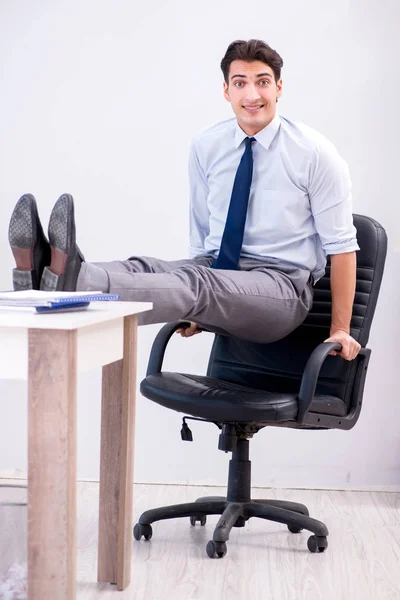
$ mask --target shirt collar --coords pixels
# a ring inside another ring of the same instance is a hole
[[[265,127],[253,136],[265,149],[268,149],[278,130],[280,126],[280,118],[277,112],[272,121]],[[238,148],[245,138],[249,137],[240,127],[236,121],[235,138],[235,148]]]

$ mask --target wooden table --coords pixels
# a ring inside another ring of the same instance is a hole
[[[153,308],[151,303],[129,302],[93,302],[87,311],[53,314],[36,314],[18,311],[0,310],[0,377],[8,379],[28,379],[28,600],[72,600],[76,598],[76,419],[77,372],[102,366],[102,395],[98,566],[98,581],[114,583],[119,591],[129,586],[132,537],[133,458],[135,414],[137,314]]]

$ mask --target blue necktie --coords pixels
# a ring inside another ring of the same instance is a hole
[[[229,207],[225,226],[222,238],[219,254],[211,268],[236,270],[238,266],[243,240],[244,231],[252,177],[253,167],[252,143],[256,139],[247,137],[245,140],[246,146],[236,173]]]

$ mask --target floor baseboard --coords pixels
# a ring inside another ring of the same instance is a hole
[[[330,491],[370,492],[377,492],[400,493],[400,485],[374,485],[356,486],[350,484],[346,486],[327,486],[309,487],[288,485],[270,486],[252,486],[252,489],[280,489]],[[136,484],[151,485],[194,487],[208,487],[212,488],[219,487],[223,490],[227,486],[222,486],[216,483],[214,484],[198,482],[194,483],[181,482],[177,481],[172,482],[160,481],[156,482],[152,481],[141,480],[133,482]],[[0,480],[10,482],[26,482],[27,478],[26,474],[20,475],[20,474],[11,476],[8,474],[0,474]],[[86,479],[79,479],[78,482],[100,483],[98,479],[84,478]]]

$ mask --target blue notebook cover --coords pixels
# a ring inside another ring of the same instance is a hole
[[[120,296],[117,294],[102,293],[104,294],[93,294],[74,296],[67,296],[56,298],[48,298],[46,306],[56,308],[62,306],[67,306],[77,304],[85,303],[89,303],[92,301],[104,301],[119,300]],[[38,306],[38,304],[34,304],[34,306]],[[1,297],[0,300],[1,303]]]
[[[36,312],[40,313],[63,312],[68,312],[86,309],[90,304],[90,302],[66,302],[62,303],[55,303],[51,306],[43,306],[35,307]]]

